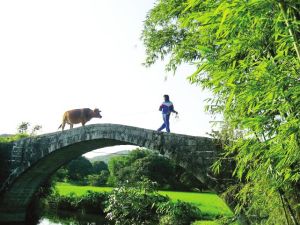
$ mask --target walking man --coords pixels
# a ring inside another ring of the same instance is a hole
[[[165,127],[168,134],[170,131],[170,125],[169,123],[170,115],[172,112],[178,114],[178,112],[174,110],[174,108],[173,104],[170,100],[168,95],[164,95],[164,102],[160,105],[159,110],[160,111],[162,111],[163,120],[163,124],[162,125],[157,131],[160,131],[164,129]]]

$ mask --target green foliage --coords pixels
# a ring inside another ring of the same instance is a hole
[[[102,170],[108,171],[108,165],[103,161],[96,161],[92,163],[93,169],[93,173],[98,174],[102,171],[104,171]]]
[[[56,171],[56,172],[52,177],[52,179],[58,182],[67,182],[69,180],[68,173],[69,173],[67,169],[65,168],[67,167],[61,167],[61,168]]]
[[[79,204],[78,203],[79,208],[83,210],[88,213],[92,213],[103,214],[104,212],[105,201],[108,199],[108,194],[106,193],[102,193],[90,191],[86,191],[88,192],[83,196],[80,197]]]
[[[198,207],[201,211],[203,216],[207,219],[211,220],[222,217],[231,217],[234,215],[231,211],[221,198],[214,193],[185,192],[171,191],[158,191],[159,195],[166,196],[171,199],[172,202],[181,201],[188,202]],[[72,192],[79,196],[85,195],[85,193],[89,190],[96,192],[106,192],[110,193],[113,188],[111,187],[104,187],[84,186],[80,186],[72,185],[68,183],[57,183],[55,187],[59,194],[67,196]],[[150,193],[153,189],[155,184],[155,182],[150,189]]]
[[[126,186],[122,186],[118,188],[110,189],[109,194],[106,188],[74,186],[69,184],[62,184],[56,185],[56,192],[52,192],[50,196],[47,197],[46,202],[51,209],[78,212],[82,212],[100,214],[107,213],[107,218],[116,224],[180,224],[189,224],[196,219],[203,218],[200,210],[194,205],[176,200],[178,196],[171,200],[169,197],[165,196],[166,192],[159,194],[156,189],[156,184],[146,179],[134,185],[136,187]],[[168,192],[168,195],[172,196],[174,194],[179,195],[182,193],[176,192]],[[199,200],[203,194],[198,193]],[[63,191],[62,188],[68,188],[68,191]],[[189,194],[197,194],[195,193],[186,193]],[[194,201],[198,198],[194,197]]]
[[[231,221],[233,220],[229,219],[230,220],[226,219],[223,221],[218,220],[212,221],[196,221],[193,223],[191,224],[194,225],[239,225],[239,223],[237,222],[233,222]]]
[[[67,196],[62,196],[55,192],[56,193],[54,193],[48,197],[47,201],[48,201],[50,207],[54,209],[70,211],[74,211],[78,210],[78,200],[75,194],[73,193]]]
[[[145,177],[149,179],[158,183],[160,187],[170,183],[169,179],[173,173],[173,167],[168,159],[164,157],[152,152],[148,150],[137,149],[132,151],[126,156],[120,156],[112,158],[109,162],[109,167],[110,173],[113,178],[109,178],[114,181],[113,185],[116,185],[118,183],[128,183],[128,182],[133,184],[140,181]]]
[[[71,180],[81,182],[83,182],[85,177],[93,172],[93,167],[89,160],[88,160],[84,157],[80,157],[76,159],[71,161],[66,167],[68,171],[68,176]]]
[[[113,190],[109,197],[107,206],[105,210],[107,214],[106,218],[112,221],[116,224],[132,225],[149,224],[157,224],[159,220],[156,210],[160,203],[168,201],[168,198],[160,195],[156,192],[153,192],[152,188],[147,188],[144,184],[140,184],[134,187],[130,187],[122,186]]]
[[[102,170],[99,174],[95,174],[89,175],[87,177],[87,181],[89,185],[94,186],[105,186],[108,180],[109,174],[110,173],[106,170]]]
[[[109,197],[107,208],[105,210],[107,214],[106,218],[112,221],[116,224],[132,225],[149,224],[170,224],[174,225],[189,224],[197,219],[201,219],[201,212],[197,207],[187,203],[178,201],[174,203],[167,197],[161,195],[156,191],[155,186],[151,180],[145,180],[137,183],[135,187],[129,186],[123,186],[114,189]]]
[[[83,195],[79,196],[74,193],[71,193],[67,195],[61,195],[57,192],[55,192],[50,195],[46,199],[50,207],[51,208],[56,210],[75,211],[85,212],[89,213],[104,214],[105,201],[108,199],[108,194],[105,192],[100,193],[98,192],[88,191]]]
[[[79,157],[78,159],[73,160],[66,165],[57,170],[53,177],[53,179],[59,182],[72,182],[77,184],[86,185],[88,184],[94,186],[102,186],[106,185],[108,180],[109,174],[108,167],[106,163],[102,161],[98,161],[91,163],[90,162],[90,161],[83,157]]]
[[[23,134],[18,134],[6,136],[0,137],[0,143],[4,143],[3,144],[11,142],[16,141],[23,138],[29,137],[29,135],[27,134],[25,134],[21,133]]]
[[[21,122],[21,124],[19,124],[17,129],[19,134],[28,134],[30,133],[30,137],[31,136],[37,135],[35,134],[42,129],[42,126],[40,125],[36,125],[32,128],[31,132],[29,132],[29,131],[30,123],[28,122]]]
[[[195,206],[192,205],[188,203],[179,201],[175,202],[169,202],[171,201],[163,203],[162,203],[158,206],[157,211],[161,216],[159,223],[159,224],[164,225],[174,225],[191,224],[193,221],[202,219],[201,211]]]
[[[116,186],[118,182],[118,179],[117,179],[119,171],[121,170],[121,168],[125,167],[126,163],[127,163],[125,159],[127,158],[119,156],[118,156],[110,159],[108,163],[108,167],[110,172],[110,176],[108,180],[108,185],[111,186]]]
[[[30,125],[30,123],[28,122],[22,122],[19,126],[18,124],[18,129],[17,127],[18,133],[23,134],[28,132],[28,128]]]
[[[149,150],[141,149],[137,149],[132,151],[126,156],[120,156],[112,158],[109,162],[109,166],[110,176],[108,180],[108,185],[115,186],[119,183],[129,183],[133,184],[137,182],[142,181],[145,177],[150,180],[157,183],[160,188],[182,190],[189,190],[193,188],[198,188],[202,189],[203,186],[201,184],[197,179],[180,167],[176,166],[171,160],[155,152]]]
[[[189,78],[192,83],[196,83],[211,91],[213,97],[208,100],[207,110],[214,114],[223,113],[224,123],[228,127],[227,139],[225,144],[226,152],[224,158],[233,157],[236,162],[234,176],[240,180],[240,186],[236,187],[237,212],[243,212],[252,223],[272,224],[285,223],[285,215],[283,211],[283,206],[287,209],[291,206],[292,210],[287,210],[288,218],[300,219],[300,187],[300,139],[300,115],[298,110],[300,101],[299,75],[300,69],[299,41],[300,37],[300,2],[291,0],[248,0],[223,1],[205,0],[163,0],[158,2],[148,14],[142,36],[146,47],[147,58],[145,63],[148,67],[158,60],[168,57],[167,70],[175,70],[181,63],[190,62],[196,66],[195,71]],[[278,192],[283,192],[286,201],[281,201]]]

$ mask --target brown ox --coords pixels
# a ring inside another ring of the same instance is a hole
[[[64,112],[62,124],[60,125],[58,129],[62,127],[62,129],[63,131],[66,123],[70,125],[70,128],[73,128],[73,124],[76,124],[81,123],[83,127],[84,126],[86,122],[87,122],[93,118],[102,118],[102,116],[100,114],[101,111],[100,110],[96,108],[97,109],[92,110],[88,108],[84,108],[82,109],[75,109]]]

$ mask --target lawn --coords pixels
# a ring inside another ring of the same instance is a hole
[[[187,192],[165,191],[158,191],[162,195],[166,195],[174,201],[180,200],[181,201],[189,202],[195,205],[205,214],[210,218],[214,218],[217,216],[232,216],[233,214],[228,207],[223,201],[223,200],[213,193],[207,193]],[[69,194],[73,192],[77,195],[82,195],[88,190],[99,192],[109,192],[113,189],[110,187],[105,187],[83,186],[77,186],[67,183],[57,183],[56,188],[61,195],[65,195]],[[217,225],[217,223],[210,221],[203,221],[196,224],[201,225],[208,224],[211,225]]]
[[[164,191],[159,191],[160,194],[169,196],[172,200],[178,200],[191,203],[195,205],[205,214],[209,215],[210,217],[214,217],[218,215],[227,216],[232,216],[233,214],[231,211],[221,198],[216,195],[216,194],[212,193],[208,193],[186,192]]]
[[[55,188],[58,190],[59,194],[63,195],[67,195],[73,192],[77,195],[83,195],[85,194],[87,190],[89,190],[97,192],[111,192],[112,188],[110,187],[104,187],[86,186],[81,186],[73,185],[69,183],[65,183],[57,182]]]

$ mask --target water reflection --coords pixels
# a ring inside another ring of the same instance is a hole
[[[41,218],[38,222],[37,225],[106,225],[110,224],[106,221],[104,217],[100,215],[90,214],[84,214],[71,212],[67,212],[63,211],[64,212],[59,212],[47,211]]]

